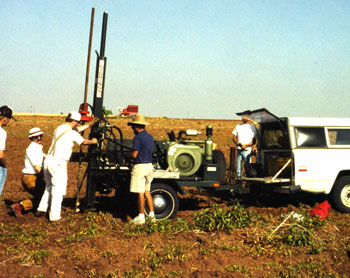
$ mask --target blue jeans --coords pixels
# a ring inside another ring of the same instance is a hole
[[[237,149],[237,153],[236,168],[237,178],[240,179],[241,179],[241,163],[243,159],[244,163],[250,163],[251,151],[252,150],[247,150]]]
[[[7,174],[7,168],[5,168],[1,166],[0,167],[0,196],[1,196],[5,182]]]

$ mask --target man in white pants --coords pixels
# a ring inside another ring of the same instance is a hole
[[[65,123],[57,127],[54,133],[53,140],[44,163],[44,172],[46,185],[45,190],[36,213],[36,216],[44,216],[50,205],[49,220],[53,222],[61,220],[61,208],[63,197],[66,193],[67,181],[67,164],[71,156],[74,143],[86,145],[98,144],[96,138],[90,139],[92,140],[85,139],[79,134],[77,126],[82,116],[77,112],[74,111],[69,113],[66,118]]]

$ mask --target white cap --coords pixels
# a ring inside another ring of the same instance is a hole
[[[36,127],[33,128],[29,130],[29,134],[28,138],[34,137],[37,136],[44,134],[45,133],[41,131],[40,128]]]
[[[68,115],[68,118],[70,118],[79,122],[81,119],[81,114],[75,111],[71,111]]]

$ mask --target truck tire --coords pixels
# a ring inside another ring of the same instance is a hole
[[[162,183],[155,183],[151,185],[151,194],[153,198],[155,214],[156,219],[162,220],[163,219],[170,218],[170,219],[174,217],[179,207],[179,199],[177,194],[174,189],[170,186],[166,184]],[[148,213],[148,206],[147,211]]]
[[[226,162],[225,157],[222,151],[218,150],[214,150],[213,153],[213,163],[217,165],[217,175],[218,179],[220,182],[220,184],[223,184],[225,180],[226,170]]]
[[[332,203],[337,210],[344,213],[350,213],[350,176],[343,176],[339,178],[336,181],[330,194],[331,200]]]

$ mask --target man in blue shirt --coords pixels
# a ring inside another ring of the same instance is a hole
[[[145,126],[149,124],[145,120],[143,115],[138,114],[134,118],[128,125],[133,129],[135,136],[133,139],[133,151],[127,156],[135,159],[133,168],[131,173],[130,192],[138,193],[138,204],[139,214],[133,221],[136,225],[141,225],[145,223],[145,216],[144,212],[145,206],[145,198],[150,209],[149,218],[155,220],[153,200],[150,192],[151,184],[153,177],[152,155],[154,146],[154,138],[145,130]]]

